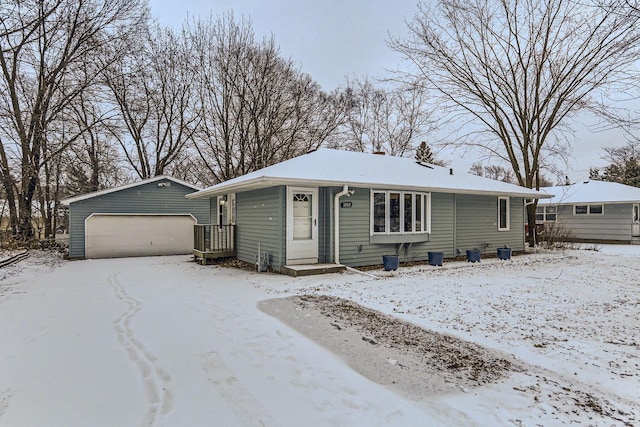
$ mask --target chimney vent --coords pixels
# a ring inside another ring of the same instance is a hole
[[[373,154],[378,155],[383,155],[384,157],[385,153],[384,151],[376,151],[374,152],[373,153]]]
[[[452,175],[455,174],[453,172],[453,168],[450,168],[449,172],[451,176]]]

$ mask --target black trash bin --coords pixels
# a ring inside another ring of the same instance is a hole
[[[385,271],[397,270],[399,266],[399,256],[397,255],[383,255],[383,266]]]
[[[442,266],[443,264],[443,252],[428,252],[428,256],[429,264],[433,266]]]
[[[481,254],[480,250],[474,249],[472,250],[466,250],[467,260],[469,262],[480,262],[481,258]]]

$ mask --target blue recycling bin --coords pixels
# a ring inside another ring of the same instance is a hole
[[[397,270],[399,266],[399,256],[397,255],[383,255],[383,266],[385,271]]]
[[[466,250],[467,260],[469,262],[480,262],[481,258],[481,255],[480,250],[474,249],[472,250]]]
[[[501,260],[509,260],[511,257],[511,249],[509,248],[497,248],[497,257]]]
[[[442,266],[443,264],[443,252],[428,252],[428,256],[429,264],[433,266]]]

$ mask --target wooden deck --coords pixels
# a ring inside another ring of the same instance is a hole
[[[206,265],[208,260],[227,257],[236,257],[236,234],[234,225],[226,225],[196,224],[194,227],[194,245],[193,254],[195,259],[200,261],[202,265]]]
[[[227,252],[221,251],[202,251],[195,249],[193,251],[193,255],[196,261],[200,262],[201,265],[206,265],[208,260],[219,259],[217,258],[236,257],[236,251],[225,251]]]
[[[345,266],[341,264],[305,264],[303,265],[285,265],[281,267],[281,273],[294,277],[303,276],[325,274],[331,273],[342,272],[346,270]]]

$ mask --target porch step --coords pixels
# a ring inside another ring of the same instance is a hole
[[[293,277],[323,274],[341,272],[346,270],[345,266],[341,264],[304,264],[302,265],[285,265],[281,267],[281,273],[286,274]]]

